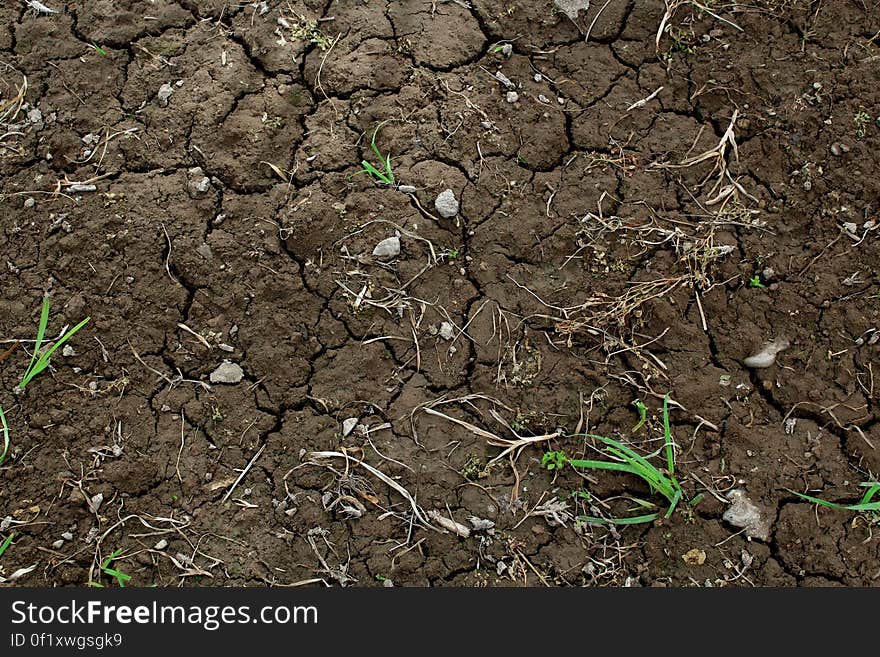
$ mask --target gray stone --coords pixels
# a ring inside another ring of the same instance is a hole
[[[210,179],[205,175],[203,170],[199,167],[193,167],[188,170],[188,188],[191,194],[196,195],[201,195],[205,193],[209,190],[211,183]]]
[[[205,259],[208,260],[212,259],[213,255],[212,251],[210,247],[207,243],[203,243],[195,249],[197,253]]]
[[[169,104],[169,99],[173,92],[173,88],[170,84],[166,83],[159,88],[157,94],[157,98],[160,106],[165,107]]]
[[[741,489],[734,489],[728,493],[727,497],[733,504],[722,514],[722,519],[735,527],[743,529],[748,537],[764,541],[769,540],[771,529],[771,521],[764,516],[761,511],[748,497],[745,491]]]
[[[417,191],[416,187],[411,185],[400,185],[398,188],[399,191],[406,194],[412,194]]]
[[[454,327],[452,323],[448,322],[443,322],[440,326],[439,333],[440,337],[447,341],[451,341],[455,336]]]
[[[225,359],[211,374],[209,378],[211,383],[236,384],[240,382],[244,376],[244,371],[238,364]]]
[[[590,0],[554,0],[554,4],[560,11],[564,13],[573,21],[577,20],[579,11],[588,11],[590,6]]]
[[[506,95],[506,101],[511,104],[515,103],[519,100],[519,96],[517,92],[513,91],[509,91]]]
[[[359,418],[355,417],[351,417],[343,420],[342,425],[342,434],[344,438],[351,434],[358,422]]]
[[[456,198],[454,192],[450,189],[446,189],[438,195],[435,201],[435,209],[442,218],[452,218],[458,214],[460,207],[459,202]]]
[[[399,255],[401,250],[400,240],[398,236],[393,236],[380,241],[373,250],[372,255],[375,257],[383,259],[390,259]]]

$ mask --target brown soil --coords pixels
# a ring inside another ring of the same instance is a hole
[[[880,7],[868,0],[705,2],[717,17],[688,4],[678,8],[655,46],[666,5],[658,0],[595,2],[573,22],[546,0],[301,0],[236,3],[219,0],[45,0],[58,14],[38,14],[21,1],[0,6],[1,134],[0,348],[34,337],[43,293],[51,293],[50,337],[88,315],[93,319],[21,396],[12,394],[34,346],[26,341],[0,364],[13,450],[0,469],[0,539],[15,534],[0,562],[0,577],[35,565],[13,585],[114,584],[95,567],[116,549],[134,585],[263,585],[318,581],[369,586],[391,579],[395,585],[873,585],[880,575],[878,516],[816,508],[788,488],[851,504],[880,472],[877,365],[880,323],[878,205],[880,194]],[[595,456],[584,431],[618,438],[648,453],[663,445],[660,405],[669,392],[678,475],[687,496],[704,498],[655,523],[614,528],[575,521],[582,514],[624,517],[635,512],[628,496],[660,501],[628,475],[546,471],[539,462],[545,449]],[[464,536],[421,522],[399,491],[354,461],[314,459],[312,451],[345,451],[375,468],[413,495],[419,508],[469,526],[471,516],[495,523]],[[743,489],[770,524],[769,536],[751,538],[722,518],[733,488]],[[412,195],[356,172],[379,122],[378,145]],[[502,449],[449,417],[503,438],[563,433],[490,465]],[[769,369],[748,369],[742,360],[773,338],[791,343]],[[225,358],[242,366],[242,382],[211,384],[208,377]],[[461,201],[457,218],[439,217],[433,200],[447,188]],[[374,245],[398,232],[402,253],[391,261],[371,257]],[[681,166],[721,142],[729,127],[737,140],[718,158]],[[647,425],[634,432],[636,398],[648,406]],[[512,82],[519,99],[510,103],[496,70]],[[25,77],[24,106],[12,102]]]

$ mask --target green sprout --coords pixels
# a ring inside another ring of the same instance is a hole
[[[448,252],[448,256],[450,260],[453,260],[459,257],[459,251],[456,249],[450,249]]]
[[[111,568],[110,565],[122,552],[122,548],[119,548],[108,556],[101,565],[101,571],[108,576],[115,578],[120,587],[125,587],[125,584],[131,580],[131,576],[123,572],[116,568]],[[88,581],[89,586],[103,588],[103,585],[98,582],[92,581]]]
[[[871,117],[866,110],[862,107],[854,114],[853,121],[856,126],[856,135],[859,140],[864,139],[867,134],[867,127],[871,121]]]
[[[637,424],[633,427],[632,432],[634,433],[644,426],[647,420],[647,407],[643,402],[639,400],[635,400],[633,404],[636,408],[639,414],[639,420]]]
[[[23,391],[30,381],[47,368],[52,354],[91,320],[88,316],[73,328],[65,332],[45,353],[38,355],[40,351],[47,326],[49,317],[50,302],[48,296],[44,296],[40,320],[31,362],[16,389],[18,392]]]
[[[608,456],[610,460],[597,460],[571,459],[561,451],[552,451],[544,454],[541,465],[549,470],[558,470],[568,465],[581,469],[617,471],[636,475],[647,483],[652,493],[658,493],[667,500],[668,507],[662,517],[669,518],[684,497],[684,493],[675,475],[675,452],[676,444],[671,434],[668,409],[669,395],[664,398],[663,408],[664,446],[651,454],[643,456],[617,440],[592,434],[579,435],[578,437],[587,437],[597,441],[603,445],[601,452]],[[661,511],[641,515],[608,519],[581,515],[580,520],[589,523],[627,525],[653,522],[661,517]],[[663,451],[665,455],[665,471],[659,468],[647,460],[658,455]],[[650,508],[658,506],[650,501],[632,498],[640,508]],[[698,502],[700,498],[696,498],[690,502],[691,507]]]
[[[756,274],[749,279],[749,286],[756,288],[763,289],[766,287],[761,281],[759,274]]]
[[[92,41],[91,46],[99,55],[106,57],[107,56],[107,52],[102,47],[98,45],[94,42],[93,43]]]
[[[0,545],[0,558],[4,554],[7,549],[12,543],[14,536],[11,532],[8,537]]]
[[[366,173],[379,182],[390,185],[394,184],[395,181],[391,165],[391,158],[390,154],[383,156],[376,143],[376,138],[379,130],[387,121],[383,121],[378,124],[374,131],[371,142],[371,149],[379,159],[381,170],[366,160],[361,160],[362,169],[352,175]]]

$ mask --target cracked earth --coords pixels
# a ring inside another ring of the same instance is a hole
[[[537,585],[752,586],[873,585],[880,576],[876,515],[818,508],[790,490],[850,505],[880,470],[880,435],[873,367],[880,349],[878,107],[880,7],[858,0],[707,2],[712,14],[685,4],[664,21],[667,5],[653,0],[595,2],[572,21],[549,1],[297,0],[282,2],[55,0],[48,15],[17,1],[0,6],[0,226],[1,350],[22,341],[0,364],[12,449],[0,468],[0,539],[15,536],[0,560],[0,576],[19,586],[113,584],[98,568],[112,552],[136,585]],[[545,449],[592,455],[586,432],[623,439],[648,454],[662,445],[660,406],[668,392],[681,486],[696,503],[654,523],[618,527],[577,522],[578,515],[632,516],[634,498],[656,500],[638,480],[610,473],[549,472],[540,465]],[[11,394],[28,360],[43,294],[53,299],[48,336],[90,315],[91,321],[22,396]],[[732,489],[744,491],[771,528],[759,537],[723,518]],[[394,186],[357,173],[378,125],[376,145],[393,158]],[[769,368],[750,369],[742,362],[772,339],[790,343]],[[546,436],[508,459],[486,436],[513,437]],[[461,202],[456,217],[440,217],[433,201],[447,188]],[[372,256],[376,244],[397,234],[402,251],[390,260]],[[238,383],[211,382],[224,359],[242,367]],[[647,405],[646,423],[636,431],[635,399]]]

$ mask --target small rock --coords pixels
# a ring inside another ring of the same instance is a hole
[[[71,345],[67,344],[62,348],[62,355],[65,357],[71,357],[76,355],[75,349]]]
[[[771,522],[762,515],[760,510],[748,497],[745,491],[741,489],[734,489],[728,493],[727,497],[733,504],[722,514],[722,519],[735,527],[743,529],[748,537],[764,541],[768,540],[770,536]]]
[[[506,95],[506,100],[507,102],[512,104],[517,102],[519,98],[519,96],[517,92],[513,91],[509,91]]]
[[[382,583],[382,586],[386,588],[390,588],[394,587],[394,582],[389,578],[385,578]]]
[[[65,543],[63,539],[60,539],[52,543],[52,547],[57,550],[63,548],[64,544]]]
[[[207,243],[203,243],[195,249],[196,253],[197,253],[205,259],[208,260],[212,259],[213,255],[212,251],[210,247]]]
[[[68,531],[61,534],[61,538],[66,541],[71,541],[75,538],[74,537],[73,533]]]
[[[155,550],[163,550],[167,547],[169,543],[166,539],[162,539],[156,543],[154,547]]]
[[[512,44],[503,44],[500,51],[504,57],[510,58],[513,52],[513,48]]]
[[[448,322],[444,322],[440,325],[439,332],[439,336],[445,340],[450,341],[455,337],[454,327],[452,323]]]
[[[88,502],[88,505],[91,512],[97,514],[104,499],[104,495],[102,493],[98,493],[92,496]]]
[[[515,87],[514,83],[502,73],[499,71],[494,74],[495,78],[504,85],[507,89],[514,89]]]
[[[452,218],[458,214],[460,207],[459,202],[451,189],[446,189],[437,196],[434,203],[436,211],[444,218]]]
[[[539,93],[538,98],[539,102],[540,102],[544,104],[549,104],[550,100],[544,95]]]
[[[577,21],[579,10],[588,11],[590,6],[590,0],[554,0],[554,4],[558,10],[564,13],[573,21]]]
[[[43,119],[42,113],[38,108],[33,108],[28,111],[26,116],[29,123],[34,124],[41,123]]]
[[[480,518],[476,516],[470,516],[468,520],[472,527],[476,531],[487,531],[492,529],[495,527],[495,523],[492,520]]]
[[[744,359],[743,363],[749,368],[760,369],[771,367],[775,362],[777,354],[789,348],[790,342],[782,337],[767,344],[757,353]]]
[[[400,239],[396,236],[392,236],[381,241],[376,245],[372,252],[372,256],[383,259],[388,259],[396,257],[400,254],[401,250]]]
[[[399,191],[406,194],[412,194],[417,191],[416,187],[411,185],[400,185],[398,188]]]
[[[27,209],[33,208],[35,205],[35,199],[32,197],[28,197],[24,202],[23,206]]]
[[[841,146],[837,143],[835,143],[831,145],[830,150],[833,156],[840,156],[842,151]]]
[[[345,419],[342,423],[342,433],[343,437],[346,437],[352,433],[358,422],[359,418],[355,417]]]
[[[210,178],[206,176],[200,167],[193,167],[188,170],[188,174],[189,178],[188,183],[188,187],[191,194],[196,195],[200,195],[206,193],[210,187],[211,183]]]
[[[490,121],[482,121],[479,126],[485,130],[491,130],[495,127],[494,126]]]
[[[238,364],[225,359],[210,375],[210,383],[237,384],[244,378],[244,371]]]
[[[160,107],[165,107],[169,104],[169,99],[173,92],[173,88],[170,84],[166,83],[160,87],[157,93],[157,97]]]
[[[542,82],[543,78],[542,74],[538,73],[534,73],[533,80],[538,83]]]

